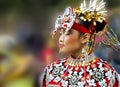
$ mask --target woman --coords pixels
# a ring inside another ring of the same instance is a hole
[[[108,46],[109,45],[114,45],[118,46],[119,45],[117,40],[117,38],[115,42],[114,39],[109,39],[112,41],[108,41],[108,36],[112,35],[108,31],[106,34],[105,29],[104,29],[107,23],[106,22],[104,16],[106,12],[106,10],[102,10],[105,6],[105,2],[101,1],[102,2],[98,2],[97,0],[91,0],[89,4],[89,6],[87,6],[85,1],[82,3],[80,8],[74,8],[70,7],[66,8],[66,9],[63,15],[58,17],[56,23],[54,34],[55,34],[60,31],[59,43],[60,53],[68,54],[69,56],[66,58],[57,61],[46,67],[45,70],[43,79],[43,83],[42,87],[119,87],[119,81],[118,75],[114,69],[109,65],[105,62],[103,61],[99,58],[95,56],[93,52],[95,44],[100,42],[106,44],[109,42]],[[105,37],[100,39],[99,40],[100,37]]]

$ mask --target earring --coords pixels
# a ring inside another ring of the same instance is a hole
[[[95,35],[91,35],[90,39],[87,41],[85,46],[88,54],[93,51],[95,44]]]
[[[85,58],[88,57],[88,53],[85,49],[84,47],[82,50],[82,54]]]

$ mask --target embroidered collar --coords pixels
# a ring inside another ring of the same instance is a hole
[[[91,54],[83,58],[76,59],[72,56],[70,56],[67,60],[67,64],[71,66],[81,66],[88,65],[95,62],[97,58],[94,54],[95,53],[91,53]]]

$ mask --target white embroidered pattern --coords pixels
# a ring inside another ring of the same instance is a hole
[[[101,87],[113,86],[113,83],[111,82],[115,82],[115,75],[112,70],[112,69],[109,68],[107,71],[103,71],[105,70],[104,63],[100,61],[96,63],[95,62],[96,68],[93,68],[91,64],[91,66],[82,67],[78,67],[77,71],[75,67],[66,65],[66,59],[64,60],[58,61],[60,62],[56,64],[56,62],[54,65],[54,63],[49,66],[47,70],[48,72],[48,76],[47,74],[46,78],[48,82],[48,85],[51,81],[51,83],[54,82],[63,87],[77,87],[81,86],[79,87],[92,86],[97,86],[96,83],[97,81],[99,85]],[[108,82],[106,82],[107,80],[105,79],[108,79]],[[55,84],[50,84],[53,85]]]

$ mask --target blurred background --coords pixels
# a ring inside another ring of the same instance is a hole
[[[54,28],[54,24],[56,19],[58,15],[63,13],[65,8],[68,6],[79,6],[82,0],[0,0],[0,87],[39,87],[39,84],[41,79],[40,78],[46,65],[56,60],[61,58],[63,56],[60,56],[58,50],[57,46],[56,41],[51,38],[51,32]],[[108,22],[112,27],[118,36],[118,37],[120,41],[120,0],[106,0],[107,4],[108,15],[107,18]],[[96,48],[95,54],[99,57],[106,61],[107,61],[116,69],[119,74],[120,72],[120,52],[113,51],[111,48],[105,48],[101,46],[97,47]]]

